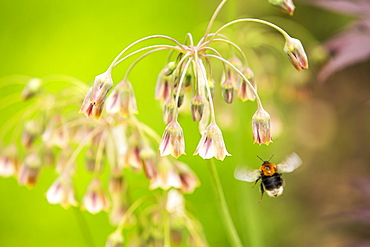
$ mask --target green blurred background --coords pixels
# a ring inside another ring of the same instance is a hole
[[[241,103],[238,99],[230,106],[219,101],[216,111],[228,150],[233,155],[217,165],[231,214],[245,246],[342,246],[369,240],[369,221],[362,220],[359,209],[369,212],[370,183],[369,178],[369,103],[365,101],[369,94],[369,63],[362,63],[342,71],[333,76],[324,84],[319,85],[314,78],[320,64],[312,64],[312,71],[297,73],[292,66],[283,71],[292,80],[262,84],[261,95],[268,111],[276,115],[282,125],[281,132],[269,147],[252,145],[251,128],[251,119],[256,105],[252,102]],[[104,71],[113,59],[125,46],[142,37],[155,34],[165,34],[183,42],[186,33],[191,32],[198,41],[219,1],[204,0],[100,1],[24,1],[1,0],[0,5],[0,77],[17,74],[38,77],[59,74],[72,76],[91,84],[94,77]],[[37,186],[32,189],[18,186],[16,179],[0,179],[0,246],[86,246],[83,235],[90,231],[96,246],[104,246],[107,235],[114,230],[104,213],[93,216],[85,212],[81,215],[73,208],[66,210],[48,203],[45,198],[45,192],[56,176],[53,171],[47,169],[42,172]],[[314,45],[329,38],[352,19],[298,3],[294,17],[284,16],[266,1],[248,0],[229,0],[217,20],[220,24],[239,17],[251,16],[270,20],[278,24],[294,37],[301,39],[309,54]],[[179,120],[184,130],[188,156],[180,158],[196,172],[202,184],[193,194],[187,196],[189,209],[202,223],[209,246],[229,246],[215,203],[206,163],[199,157],[191,155],[200,138],[196,124],[192,122],[189,114],[185,113]],[[273,162],[278,162],[291,151],[299,152],[305,164],[294,173],[284,176],[287,182],[286,191],[281,198],[265,198],[258,204],[259,192],[249,184],[236,181],[233,177],[234,168],[239,164],[246,164],[257,169],[261,163],[255,155],[267,158],[274,154]],[[161,134],[164,128],[160,105],[154,101],[154,88],[157,75],[164,65],[167,53],[158,53],[146,59],[135,68],[130,78],[134,86],[140,112],[139,119],[148,124]],[[242,24],[231,29],[239,35],[248,36],[248,24]],[[284,66],[289,64],[282,51],[271,66]],[[299,86],[300,90],[290,94],[285,84],[292,86],[301,81],[301,76],[306,78]],[[128,64],[124,64],[116,70],[114,75],[120,78]],[[283,38],[278,37],[268,41],[283,46]],[[88,180],[87,176],[80,184],[80,197]],[[0,102],[6,96],[7,90],[0,92]],[[6,121],[10,115],[2,114],[0,122]],[[80,217],[85,217],[86,225],[80,225]],[[269,68],[259,67],[260,75]]]

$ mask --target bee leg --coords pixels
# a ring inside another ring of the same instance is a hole
[[[259,202],[260,203],[263,197],[264,193],[264,187],[262,183],[260,185],[261,196]]]
[[[258,179],[257,179],[252,187],[253,189],[254,187],[261,178],[261,176],[259,176]]]

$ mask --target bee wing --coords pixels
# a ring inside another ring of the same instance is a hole
[[[234,172],[234,177],[238,180],[249,182],[255,182],[258,178],[260,174],[260,171],[258,170],[253,170],[245,166],[237,166]]]
[[[281,163],[277,165],[277,168],[279,172],[288,173],[292,172],[302,164],[302,160],[297,154],[293,152],[284,159]]]

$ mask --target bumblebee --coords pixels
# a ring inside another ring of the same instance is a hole
[[[252,170],[245,166],[237,166],[234,173],[234,177],[239,180],[244,181],[251,182],[255,182],[252,188],[256,185],[259,180],[261,180],[260,187],[261,194],[260,201],[261,201],[265,191],[269,197],[275,197],[279,196],[283,194],[284,186],[284,181],[282,177],[282,173],[288,173],[293,171],[301,165],[302,161],[300,157],[295,153],[292,153],[286,157],[280,164],[276,165],[270,162],[272,155],[268,161],[265,161],[258,156],[256,156],[264,162],[258,170]]]

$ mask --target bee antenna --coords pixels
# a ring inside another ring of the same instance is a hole
[[[263,163],[264,161],[260,156],[256,155]]]
[[[269,161],[273,158],[274,154],[271,154],[273,155],[269,158],[268,162]]]

